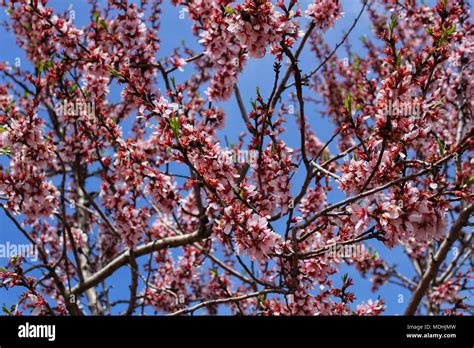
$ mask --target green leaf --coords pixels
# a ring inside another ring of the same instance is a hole
[[[99,22],[99,24],[104,30],[108,32],[107,25],[106,26],[106,21],[103,19],[102,18]]]
[[[54,66],[54,62],[53,59],[47,59],[49,60],[38,62],[36,65],[38,75],[39,75],[43,72],[48,68],[50,68]]]
[[[36,66],[38,73],[39,74],[40,74],[44,71],[45,67],[45,62],[43,61],[41,61],[37,63]]]
[[[350,115],[352,114],[351,105],[351,100],[352,98],[350,93],[347,93],[344,102],[345,107],[347,111]]]
[[[430,105],[430,109],[437,109],[441,107],[442,105],[443,107],[443,102],[439,101],[435,102],[434,104]]]
[[[120,73],[116,70],[111,68],[110,71],[111,75],[114,77],[120,77]]]
[[[176,90],[176,86],[175,79],[174,77],[171,77],[170,80],[172,84],[174,89]]]
[[[472,176],[468,179],[467,184],[469,185],[473,185],[474,183],[474,176]]]
[[[8,308],[5,303],[2,305],[2,311],[7,315],[11,315],[11,312]]]
[[[446,144],[442,139],[438,138],[437,140],[439,152],[442,156],[444,156],[446,147]]]
[[[356,71],[358,71],[360,68],[360,60],[358,56],[354,56],[353,70]]]
[[[346,273],[342,276],[342,280],[343,284],[345,284],[348,278],[348,273]]]
[[[8,148],[4,148],[6,149],[0,149],[0,155],[8,155],[12,154],[11,150]]]
[[[225,7],[224,9],[225,13],[230,14],[234,14],[236,13],[234,9],[230,7]]]
[[[12,102],[11,102],[4,107],[4,112],[7,113],[13,108],[15,104],[13,100]]]
[[[396,14],[392,14],[391,17],[389,26],[390,30],[391,35],[392,34],[394,29],[398,23]]]
[[[178,138],[180,137],[180,126],[179,117],[177,116],[173,116],[170,120],[170,126],[172,130],[175,137]]]
[[[71,86],[71,91],[70,92],[72,93],[77,89],[78,85],[79,84],[75,83]]]
[[[324,161],[328,161],[330,158],[330,156],[329,151],[325,150],[323,153],[323,159]]]
[[[446,30],[447,37],[448,36],[452,35],[455,32],[456,26],[454,25],[452,26]]]
[[[94,11],[93,18],[96,23],[97,21],[98,23],[98,21],[100,14],[97,10],[95,13]]]
[[[456,26],[454,25],[448,28],[444,27],[444,24],[442,27],[442,34],[439,40],[439,44],[441,45],[444,44],[451,35],[455,32]]]
[[[401,57],[402,59],[401,55],[401,51],[400,54],[397,55],[396,60],[396,65],[399,69],[401,65]]]
[[[278,153],[277,148],[274,144],[273,144],[271,148],[271,153],[274,154]]]

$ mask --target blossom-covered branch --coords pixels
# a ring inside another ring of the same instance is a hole
[[[378,315],[386,311],[408,314],[463,314],[472,312],[472,301],[467,297],[473,270],[472,222],[473,180],[472,80],[473,28],[467,1],[440,0],[431,7],[416,1],[363,0],[359,3],[334,0],[316,0],[306,4],[293,0],[172,0],[170,5],[158,0],[135,2],[124,0],[90,1],[89,9],[78,11],[87,18],[87,25],[78,27],[75,9],[61,13],[45,0],[0,1],[8,17],[2,26],[25,55],[13,64],[0,55],[0,193],[2,211],[14,229],[38,251],[38,258],[12,257],[0,272],[0,288],[20,287],[25,291],[7,314],[69,315],[142,314],[220,314],[224,306],[235,315]],[[161,49],[161,42],[176,39],[170,28],[161,27],[161,17],[176,13],[179,25],[189,25],[193,34],[169,52]],[[412,293],[410,302],[399,301],[400,308],[389,307],[383,297],[395,295],[384,290],[386,284],[395,284]],[[388,260],[398,248],[406,253],[403,264],[413,268],[408,274]],[[360,283],[371,282],[374,299],[361,302]],[[353,36],[359,26],[368,32],[358,42]],[[260,74],[249,80],[249,70],[257,66]],[[352,270],[350,276],[339,274],[346,264]]]

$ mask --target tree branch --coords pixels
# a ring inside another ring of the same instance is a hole
[[[150,253],[168,248],[173,248],[193,243],[204,239],[208,237],[208,233],[204,234],[199,231],[194,232],[189,234],[169,237],[147,243],[136,248],[135,253],[136,258],[146,255]],[[71,291],[72,294],[80,294],[92,287],[97,285],[103,280],[112,274],[118,269],[127,264],[130,260],[129,251],[126,251],[118,256],[107,264],[105,267],[88,278],[84,280],[84,282],[74,287]]]
[[[415,290],[404,315],[413,315],[416,313],[417,309],[431,282],[435,278],[440,266],[445,259],[450,249],[461,234],[461,230],[468,221],[474,209],[474,205],[472,204],[463,210],[462,210],[452,227],[446,239],[442,243],[436,254],[432,259],[426,271]]]
[[[256,297],[267,294],[271,293],[275,293],[286,294],[287,292],[282,289],[268,289],[257,292],[255,292],[240,296],[213,300],[206,301],[198,304],[192,307],[177,311],[169,315],[174,316],[181,315],[193,312],[201,308],[209,305],[218,304],[241,301],[246,299]]]

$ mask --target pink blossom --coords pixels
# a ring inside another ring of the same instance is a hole
[[[357,305],[356,312],[357,315],[366,316],[375,315],[379,315],[385,310],[385,306],[383,305],[383,301],[378,300],[374,301],[370,299],[369,299],[367,303],[364,303]]]
[[[305,11],[305,15],[312,18],[313,21],[319,29],[326,30],[333,27],[335,21],[343,16],[342,8],[338,0],[316,0],[307,7],[309,8]]]

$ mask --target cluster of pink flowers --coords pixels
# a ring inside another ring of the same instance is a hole
[[[386,241],[389,246],[393,246],[401,241],[413,236],[417,242],[436,239],[438,240],[443,237],[447,229],[446,210],[448,206],[447,202],[441,198],[431,198],[429,192],[422,190],[409,183],[402,189],[397,188],[391,189],[386,201],[378,204],[377,210],[381,227],[386,233]]]
[[[380,315],[385,309],[382,299],[374,301],[370,300],[366,303],[357,304],[355,311],[348,304],[356,299],[353,294],[346,289],[353,284],[351,278],[340,288],[333,288],[330,281],[325,285],[320,285],[320,291],[315,295],[311,294],[310,290],[314,290],[312,286],[300,287],[290,295],[286,296],[285,305],[276,300],[270,299],[264,302],[266,315],[368,315]],[[334,301],[333,297],[343,299],[340,302]]]
[[[2,148],[10,150],[13,156],[10,165],[10,171],[6,173],[0,173],[0,191],[8,200],[7,207],[17,213],[22,212],[32,222],[40,217],[49,216],[54,212],[58,205],[58,197],[59,193],[54,185],[46,179],[44,171],[53,159],[55,147],[49,140],[45,140],[42,129],[43,121],[34,114],[30,117],[24,117],[10,121],[2,136]]]
[[[342,174],[339,183],[340,189],[347,193],[354,194],[358,193],[367,181],[370,176],[374,170],[376,166],[378,160],[376,156],[373,156],[370,162],[362,159],[351,159],[348,163],[344,163],[341,167]],[[390,163],[390,159],[388,158],[388,154],[383,154],[386,163]],[[374,184],[372,181],[367,188],[371,188]]]
[[[228,161],[219,161],[220,155],[225,151],[220,147],[219,143],[199,126],[195,127],[188,125],[182,128],[182,136],[180,139],[181,144],[188,146],[189,152],[188,156],[199,173],[204,176],[204,179],[209,186],[215,189],[221,199],[229,200],[234,197],[235,181],[238,177],[238,173],[233,163],[228,163]],[[193,146],[193,144],[200,144],[201,150]]]
[[[176,206],[179,195],[175,191],[175,187],[170,178],[160,173],[153,167],[153,163],[147,161],[146,155],[141,148],[130,140],[121,144],[121,149],[117,152],[114,166],[109,168],[114,171],[106,182],[105,180],[102,185],[101,195],[105,206],[115,211],[117,224],[124,240],[129,245],[134,245],[144,233],[150,216],[148,209],[144,207],[138,208],[131,202],[140,194],[140,190],[145,182],[145,178],[149,180],[144,189],[145,194],[150,194],[154,205],[165,212],[169,212]],[[106,158],[105,163],[110,164],[111,160]],[[134,147],[134,151],[129,150]],[[113,187],[110,183],[114,183]]]
[[[310,316],[315,315],[326,315],[330,313],[334,305],[334,303],[328,299],[329,295],[327,292],[320,294],[322,295],[314,296],[310,295],[306,289],[300,288],[295,291],[286,301],[286,305],[276,300],[270,299],[265,301],[266,315],[278,316],[281,315],[306,315]]]
[[[317,27],[322,30],[326,30],[332,27],[337,19],[341,18],[343,14],[341,4],[340,6],[339,0],[316,0],[310,4],[305,12],[305,16],[311,17]]]
[[[293,150],[287,146],[283,141],[277,144],[268,146],[262,153],[261,164],[262,171],[258,174],[254,172],[254,180],[259,186],[259,190],[266,193],[266,197],[258,203],[262,210],[268,214],[275,212],[278,208],[285,214],[291,204],[291,194],[290,190],[291,186],[289,178],[291,169],[291,163],[293,156]]]
[[[113,232],[105,222],[102,222],[98,224],[99,226],[99,237],[97,241],[97,248],[100,254],[98,261],[101,264],[108,262],[110,260],[121,251],[123,238],[119,235],[114,234]]]
[[[25,117],[17,119],[11,119],[8,125],[4,130],[8,134],[7,140],[3,145],[14,154],[18,156],[18,160],[23,159],[25,162],[29,160],[31,165],[39,169],[45,169],[48,165],[54,156],[55,147],[49,140],[45,140],[45,135],[43,131],[43,127],[44,121],[35,114],[30,117]]]
[[[357,305],[356,310],[356,315],[362,316],[366,316],[379,315],[385,310],[385,307],[383,301],[379,300],[374,301],[370,299],[367,303],[364,303]]]
[[[121,9],[124,13],[117,16],[117,18],[109,24],[112,30],[118,35],[118,39],[121,44],[118,48],[117,45],[110,54],[111,59],[116,67],[120,68],[119,73],[127,78],[130,84],[122,92],[122,97],[131,99],[137,102],[141,101],[135,99],[136,91],[142,92],[146,90],[151,91],[155,90],[154,84],[156,72],[156,54],[159,47],[158,40],[150,40],[157,35],[154,30],[147,27],[144,21],[144,13],[134,3]],[[182,64],[180,59],[177,63]],[[96,43],[103,47],[101,43]]]
[[[31,315],[33,316],[40,315],[46,308],[47,303],[45,299],[40,295],[39,294],[30,292],[25,297],[25,302],[23,305],[23,309],[25,309],[29,307],[33,309],[32,310]]]
[[[272,253],[278,252],[281,237],[274,232],[269,228],[267,219],[253,212],[242,204],[237,202],[224,209],[224,213],[219,220],[218,224],[215,228],[216,232],[219,232],[229,236],[232,231],[234,232],[234,239],[238,248],[237,252],[243,252],[252,258],[260,261]]]
[[[349,224],[353,229],[355,235],[362,233],[367,226],[369,222],[369,215],[370,209],[365,202],[360,203],[362,204],[356,203],[351,204],[345,209],[350,213]]]
[[[76,58],[76,48],[83,35],[83,31],[76,28],[73,23],[73,19],[66,19],[53,14],[53,9],[44,7],[41,1],[37,2],[35,11],[30,4],[24,1],[20,2],[12,1],[9,5],[9,15],[12,20],[24,23],[22,26],[16,25],[12,27],[17,37],[18,44],[26,51],[29,58],[36,63],[40,63],[49,60],[54,53],[62,49],[65,54],[72,58]]]
[[[110,75],[109,68],[112,62],[111,57],[103,50],[105,48],[97,47],[90,51],[89,56],[90,61],[83,65],[83,70],[84,74],[83,81],[83,88],[93,97],[97,96],[104,92],[109,92]]]
[[[166,176],[160,173],[155,173],[151,172],[147,175],[151,179],[149,183],[145,188],[145,192],[150,194],[152,198],[154,204],[160,211],[167,212],[171,212],[177,204],[178,198],[176,191],[176,185],[173,184],[169,176]]]
[[[306,152],[308,156],[308,157],[313,159],[317,157],[318,155],[322,155],[325,153],[328,154],[329,152],[326,148],[323,152],[323,153],[319,153],[323,150],[324,146],[324,145],[321,141],[314,133],[315,132],[311,130],[307,132],[306,139]]]
[[[452,282],[448,282],[434,288],[430,295],[430,302],[437,304],[442,304],[448,302],[455,302],[458,298],[457,294],[460,288],[460,284],[453,284]]]
[[[287,21],[285,16],[277,12],[271,2],[267,0],[246,0],[241,4],[237,5],[232,15],[227,18],[228,25],[228,31],[236,36],[239,43],[243,47],[248,51],[250,57],[261,58],[265,56],[267,46],[271,45],[275,47],[271,51],[275,53],[279,50],[280,43],[283,39],[285,34],[289,36],[286,42],[288,46],[292,45],[297,34],[297,26]]]
[[[140,12],[135,4],[131,4],[127,8],[125,13],[118,15],[116,20],[117,22],[116,30],[118,34],[118,38],[123,45],[124,45],[126,49],[132,49],[136,47],[141,45],[144,41],[146,37],[147,29],[145,23],[141,19],[144,14]]]
[[[73,227],[71,227],[70,232],[71,230],[72,240],[67,241],[69,245],[68,246],[71,251],[73,248],[73,244],[77,249],[81,250],[83,250],[86,248],[88,240],[88,234],[84,231],[79,228]]]
[[[272,252],[278,252],[278,245],[281,239],[281,237],[269,229],[267,219],[254,213],[246,222],[247,233],[244,234],[240,233],[236,233],[236,240],[239,250],[244,250],[253,259],[262,260]],[[239,231],[244,233],[244,230]]]
[[[434,128],[436,124],[442,117],[439,109],[433,101],[433,99],[428,100],[424,100],[418,96],[413,89],[412,85],[414,84],[411,74],[412,67],[408,66],[403,66],[392,73],[384,80],[374,102],[376,103],[375,117],[375,121],[381,137],[389,137],[394,140],[402,140],[407,144],[416,144],[419,139],[424,139]],[[387,135],[387,129],[391,130]]]
[[[360,154],[361,158],[353,158],[347,163],[343,163],[340,168],[342,174],[340,178],[339,185],[342,190],[347,193],[354,194],[358,193],[364,186],[367,182],[370,177],[371,179],[366,188],[367,189],[374,188],[378,184],[394,179],[399,171],[399,164],[393,160],[399,158],[401,148],[398,146],[394,146],[388,149],[383,149],[382,157],[379,164],[380,151],[382,151],[381,146],[377,146],[377,142],[374,142],[374,145],[371,157],[369,161],[366,160],[366,156],[361,152],[355,152]]]
[[[67,20],[54,15],[50,19],[51,23],[55,26],[60,33],[58,36],[58,42],[56,45],[60,44],[62,49],[62,53],[70,57],[75,57],[77,53],[76,49],[79,43],[83,37],[83,31],[76,28],[73,23],[72,19]]]
[[[195,247],[187,247],[177,261],[174,259],[172,254],[168,252],[163,252],[156,255],[155,262],[160,265],[152,275],[150,281],[151,286],[147,289],[144,300],[158,310],[168,312],[178,309],[186,305],[193,300],[195,296],[199,296],[199,291],[192,286],[201,278],[195,264],[201,262],[200,258],[201,254]],[[191,289],[197,290],[197,294],[189,292]]]
[[[325,282],[326,282],[329,276],[337,272],[335,267],[335,263],[326,259],[320,258],[322,259],[311,259],[303,261],[301,267],[301,273],[305,276],[302,278],[311,283],[316,280],[323,284]],[[314,242],[313,245],[317,245]]]
[[[454,274],[452,278],[448,278],[445,282],[436,286],[429,292],[429,296],[430,302],[434,304],[439,306],[448,305],[455,306],[450,308],[448,307],[445,308],[445,312],[448,314],[460,314],[455,309],[461,309],[465,308],[465,304],[463,304],[463,300],[459,293],[463,286],[463,283],[468,282],[472,279],[472,274],[471,270],[467,269],[466,272],[458,272]]]
[[[214,8],[208,22],[205,27],[206,30],[201,34],[202,38],[200,41],[206,48],[206,53],[213,62],[217,69],[216,73],[207,91],[209,98],[213,100],[224,100],[229,99],[232,94],[233,86],[237,80],[237,74],[242,70],[245,59],[242,55],[242,48],[235,36],[228,29],[228,24],[223,13],[219,10]]]
[[[271,52],[281,59],[282,49],[282,41],[288,47],[292,46],[298,37],[298,23],[292,20],[300,15],[299,9],[286,15],[278,12],[269,0],[246,0],[242,4],[238,4],[235,8],[225,7],[231,1],[219,1],[213,2],[191,1],[188,5],[188,11],[191,18],[203,24],[200,41],[206,48],[205,54],[209,57],[216,71],[206,92],[211,100],[228,100],[232,94],[233,87],[237,80],[237,76],[242,70],[248,56],[257,58],[261,58],[265,55],[267,47],[271,46]]]
[[[304,217],[310,216],[311,213],[320,209],[321,209],[326,202],[326,193],[323,187],[319,187],[315,188],[310,188],[306,194],[301,201],[300,206],[299,204],[298,209]]]
[[[36,267],[21,269],[21,259],[12,258],[7,270],[0,270],[0,287],[28,286],[17,302],[33,314],[116,314],[120,305],[129,301],[128,314],[201,310],[218,315],[222,304],[233,314],[296,315],[381,315],[386,308],[382,299],[357,302],[352,279],[345,275],[339,287],[338,274],[346,265],[371,278],[373,292],[391,281],[418,292],[432,304],[419,310],[424,313],[467,311],[463,295],[471,278],[466,231],[472,200],[473,160],[468,151],[472,146],[471,117],[473,87],[471,81],[472,25],[467,4],[441,0],[433,8],[410,0],[397,7],[394,1],[376,0],[365,3],[350,32],[367,13],[379,42],[367,37],[355,51],[344,34],[340,35],[347,52],[326,42],[323,36],[343,14],[339,0],[309,0],[303,22],[297,0],[171,0],[179,9],[178,21],[190,18],[195,41],[160,53],[162,0],[110,0],[104,7],[92,2],[88,25],[76,27],[72,12],[61,14],[46,6],[48,0],[0,0],[9,17],[6,24],[35,69],[0,61],[0,171],[0,200],[9,218],[26,231],[41,251]],[[107,292],[110,270],[127,249],[147,250],[155,242],[147,262],[138,263],[138,288],[124,300],[121,293]],[[273,61],[273,70],[267,66],[273,84],[239,92],[239,76],[250,59],[266,58]],[[403,248],[417,270],[413,278],[402,275],[398,267],[376,253],[383,246]],[[432,253],[444,237],[450,223],[450,236],[443,243],[458,247],[459,257],[440,259],[439,274],[426,273]],[[78,102],[94,109],[74,114],[53,106]],[[319,116],[330,116],[332,134],[320,134]],[[222,129],[230,114],[239,118],[244,129]],[[424,275],[433,277],[427,289],[415,286]],[[28,274],[40,274],[42,269],[51,271],[38,282]],[[70,289],[76,289],[77,302],[69,303]],[[238,103],[219,107],[220,103],[234,97]],[[305,55],[313,51],[317,64]],[[299,33],[301,22],[307,31]]]
[[[146,229],[149,216],[148,212],[146,208],[137,208],[132,205],[126,205],[117,208],[114,218],[117,228],[123,240],[128,247],[133,247],[137,244],[140,239],[144,234]]]

